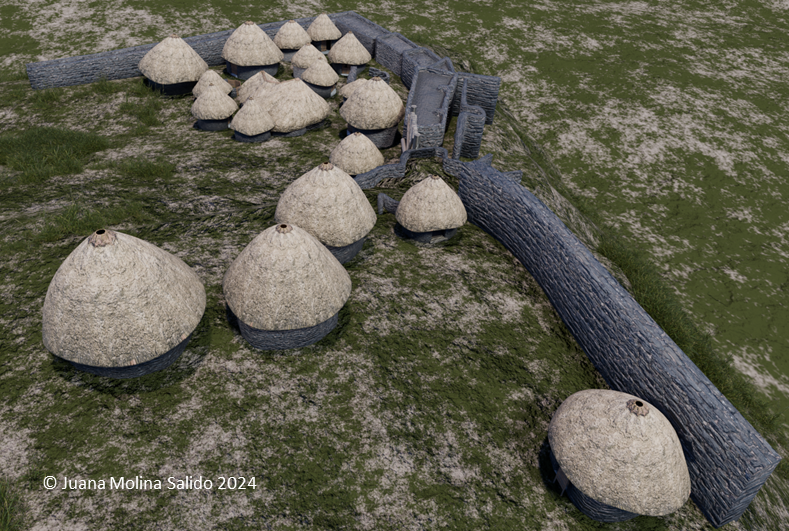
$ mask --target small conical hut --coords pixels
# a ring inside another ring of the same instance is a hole
[[[210,83],[226,94],[232,97],[231,93],[234,91],[233,86],[220,76],[216,71],[210,69],[203,73],[195,86],[192,90],[192,92],[195,97],[199,97],[202,92],[207,88]]]
[[[346,76],[350,73],[351,66],[357,66],[357,71],[361,71],[363,66],[373,59],[370,53],[355,36],[352,31],[348,31],[329,51],[327,55],[328,58],[339,75]]]
[[[317,94],[324,98],[328,98],[336,94],[335,86],[340,77],[335,72],[328,63],[321,61],[316,61],[309,68],[305,70],[301,77],[302,81]]]
[[[272,131],[275,135],[290,134],[305,130],[310,127],[319,125],[330,114],[330,108],[327,102],[313,91],[300,79],[296,79],[280,83],[266,92],[262,105],[274,120],[276,125]]]
[[[332,152],[330,158],[331,163],[352,176],[364,173],[384,164],[385,161],[383,155],[373,142],[369,140],[366,136],[358,132],[356,132],[345,137]]]
[[[354,91],[362,86],[368,82],[368,80],[364,78],[358,78],[350,83],[346,83],[340,88],[338,92],[343,98],[343,103],[347,100]]]
[[[237,92],[236,102],[240,104],[244,103],[248,97],[255,93],[261,83],[280,84],[279,80],[273,77],[264,71],[261,71],[251,77],[241,85]]]
[[[234,131],[233,138],[238,141],[251,143],[254,142],[263,142],[269,139],[271,135],[270,133],[274,126],[274,120],[253,95],[249,97],[242,108],[236,113],[228,127]]]
[[[372,230],[377,219],[375,212],[358,184],[346,173],[327,161],[301,176],[288,186],[280,196],[275,213],[275,221],[295,224],[311,234],[324,244],[341,263],[345,263],[356,255],[362,247],[367,234]]]
[[[384,81],[376,76],[355,90],[339,110],[340,115],[349,123],[348,134],[358,131],[367,136],[380,150],[390,147],[394,144],[398,129],[398,125],[405,115],[405,107],[399,95]]]
[[[424,243],[435,243],[446,240],[454,236],[459,228],[467,221],[467,214],[461,199],[454,190],[437,175],[432,175],[411,187],[403,196],[399,203],[393,200],[384,194],[379,194],[379,210],[390,203],[394,206],[397,223],[395,227],[395,233],[401,237],[408,238]]]
[[[684,505],[690,494],[690,479],[682,446],[672,425],[659,410],[645,401],[632,395],[610,390],[590,389],[577,392],[567,398],[555,412],[547,430],[552,460],[557,477],[573,503],[590,518],[605,522],[625,521],[638,515],[663,516],[676,511]]]
[[[279,67],[279,63],[284,57],[283,53],[261,28],[252,21],[247,21],[234,31],[225,43],[221,56],[226,62],[228,73],[243,80],[247,80],[260,71],[264,71],[273,76],[277,74]]]
[[[300,78],[304,71],[317,61],[328,63],[326,56],[319,51],[311,44],[302,47],[299,51],[294,54],[292,58],[291,63],[293,70],[293,78]]]
[[[244,249],[227,270],[223,280],[223,290],[231,320],[237,320],[243,337],[255,348],[266,350],[278,350],[303,347],[315,343],[327,335],[337,324],[339,311],[350,296],[352,286],[350,277],[341,264],[315,237],[297,226],[285,223],[280,223],[263,231]]]
[[[167,95],[180,95],[190,93],[201,76],[209,68],[207,64],[194,49],[176,34],[172,34],[154,47],[141,59],[138,66],[148,85],[155,90]]]
[[[224,93],[216,86],[209,82],[208,86],[194,102],[191,109],[192,114],[197,120],[195,128],[208,131],[218,131],[227,129],[230,118],[238,109],[238,105],[231,97]]]
[[[311,24],[306,31],[310,36],[312,40],[312,45],[323,53],[327,53],[331,48],[342,36],[341,32],[331,20],[326,13],[320,13]]]
[[[284,55],[284,61],[290,62],[294,54],[301,48],[311,43],[311,39],[308,33],[294,20],[290,20],[281,27],[275,36],[273,41],[280,49]]]
[[[112,378],[133,378],[164,369],[176,360],[182,353],[203,315],[206,303],[205,289],[197,274],[179,258],[148,242],[116,231],[100,229],[81,242],[59,267],[48,288],[43,306],[43,344],[52,354],[71,363],[77,369]]]

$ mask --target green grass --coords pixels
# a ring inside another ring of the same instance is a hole
[[[149,160],[143,157],[136,157],[138,158],[125,159],[119,162],[115,163],[114,167],[123,177],[133,180],[138,183],[144,183],[153,184],[158,180],[170,182],[177,166],[161,158],[154,160]]]
[[[0,531],[21,531],[24,511],[24,504],[21,495],[8,479],[2,478],[0,481]]]

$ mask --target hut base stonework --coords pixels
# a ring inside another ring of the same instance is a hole
[[[294,79],[298,78],[300,79],[303,73],[308,68],[301,68],[294,65],[295,66],[292,66],[293,73],[293,77]]]
[[[330,66],[334,69],[336,73],[342,77],[347,77],[351,74],[354,67],[356,68],[356,77],[362,74],[366,70],[368,66],[367,64],[359,65],[348,65],[337,63],[332,63]]]
[[[165,353],[155,358],[139,364],[123,367],[100,367],[85,365],[67,360],[63,360],[71,364],[75,369],[96,375],[106,377],[117,379],[125,379],[134,378],[142,376],[165,369],[177,360],[184,351],[192,336],[192,333],[189,336],[173,348]],[[63,359],[56,356],[55,357],[59,359]]]
[[[281,49],[284,55],[283,61],[286,62],[290,63],[294,54],[299,51],[296,49]]]
[[[271,132],[269,131],[256,135],[247,135],[234,131],[232,138],[237,141],[241,142],[250,143],[256,143],[268,141],[271,137]]]
[[[276,76],[279,70],[279,62],[271,65],[266,65],[244,66],[236,65],[226,60],[226,69],[228,74],[242,80],[247,80],[261,71],[263,71],[272,76]]]
[[[327,119],[310,125],[309,125],[304,128],[300,129],[290,132],[285,133],[277,132],[271,132],[271,137],[295,137],[304,135],[308,131],[315,130],[319,130],[329,126],[331,122]]]
[[[193,127],[196,129],[206,131],[220,131],[228,129],[228,125],[230,120],[231,119],[227,118],[222,120],[197,120]]]
[[[290,330],[274,331],[257,329],[249,326],[236,316],[228,306],[227,309],[228,317],[232,324],[237,324],[245,340],[253,347],[260,350],[285,350],[309,346],[321,340],[335,328],[338,322],[339,311],[325,321],[311,327]]]
[[[324,98],[330,98],[336,94],[335,85],[324,87],[307,82],[304,82],[307,86],[320,96]]]
[[[179,96],[191,93],[198,81],[193,81],[171,84],[162,84],[154,82],[144,77],[144,83],[154,91],[166,96]]]
[[[326,245],[327,248],[342,265],[354,258],[362,248],[367,237],[364,237],[346,246],[338,247],[334,247]]]
[[[386,129],[370,130],[358,129],[349,124],[347,125],[347,135],[351,135],[355,132],[359,132],[363,134],[376,145],[379,149],[386,149],[392,147],[397,142],[396,138],[399,132],[398,128],[398,124]]]
[[[437,243],[448,240],[455,236],[457,233],[457,228],[432,231],[422,232],[414,232],[407,229],[398,223],[396,223],[394,230],[395,234],[404,239],[410,239],[422,243]]]

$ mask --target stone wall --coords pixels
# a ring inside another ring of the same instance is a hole
[[[449,107],[456,91],[458,76],[455,72],[432,68],[420,69],[417,73],[407,99],[406,109],[412,109],[412,105],[416,105],[417,129],[420,137],[419,142],[420,147],[438,147],[442,145],[447,128],[447,124],[449,116]],[[419,78],[423,72],[427,73],[438,74],[446,78],[446,85],[435,85],[439,81],[433,77],[433,84],[425,85],[431,81]],[[425,93],[426,90],[442,91],[441,105],[437,109],[428,101],[435,99],[435,95]],[[438,124],[425,124],[419,121],[419,116],[428,113],[433,113],[438,119]],[[404,130],[403,136],[408,136],[408,131]],[[447,75],[451,73],[451,77]]]
[[[391,33],[387,35],[380,35],[376,37],[375,52],[375,57],[376,61],[399,77],[401,77],[402,59],[402,54],[407,51],[418,47],[397,33]]]
[[[467,104],[466,96],[468,83],[468,79],[464,79],[461,84],[461,100],[455,134],[452,158],[457,160],[461,156],[474,159],[478,158],[484,129],[485,117],[485,112],[481,107]]]

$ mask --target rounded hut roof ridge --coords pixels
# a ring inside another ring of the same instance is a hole
[[[49,285],[43,307],[43,341],[46,348],[57,356],[76,363],[97,367],[123,367],[143,363],[164,354],[187,338],[196,328],[204,313],[206,301],[205,289],[197,274],[178,257],[144,240],[110,229],[100,229],[81,242],[61,264]]]
[[[192,115],[199,120],[222,120],[230,117],[239,108],[234,100],[226,94],[217,86],[210,82],[194,102],[191,109]]]
[[[375,144],[359,131],[345,137],[340,143],[331,153],[330,159],[332,163],[350,175],[357,175],[364,173],[384,164],[385,161],[383,155]]]
[[[405,114],[405,108],[400,97],[385,81],[376,77],[354,90],[340,109],[339,113],[347,122],[358,129],[373,130],[393,127],[401,121]]]
[[[226,94],[230,94],[234,88],[214,70],[209,69],[203,73],[192,91],[193,95],[197,97],[207,88],[210,83],[214,85]]]
[[[275,124],[273,119],[258,100],[253,93],[246,101],[244,105],[235,115],[229,125],[229,128],[242,134],[249,136],[253,136],[261,134],[271,130]]]
[[[301,176],[288,186],[279,199],[275,213],[276,220],[295,224],[305,229],[323,243],[335,247],[342,247],[355,242],[368,234],[375,224],[377,217],[366,196],[356,181],[341,169],[330,162],[325,162]]]
[[[303,81],[308,82],[321,87],[329,87],[335,85],[339,79],[339,75],[334,70],[326,61],[316,61],[302,73],[301,78]]]
[[[328,63],[327,57],[311,44],[309,44],[300,48],[293,56],[291,60],[292,65],[299,68],[309,68],[315,61],[319,60]]]
[[[224,44],[221,56],[226,60],[236,65],[243,66],[272,65],[284,59],[284,54],[262,29],[251,21],[247,21],[234,31]]]
[[[314,20],[307,29],[307,32],[313,41],[320,41],[341,39],[342,34],[341,32],[326,13],[320,13]]]
[[[297,50],[306,45],[311,43],[312,40],[308,33],[294,20],[290,20],[284,24],[278,31],[273,40],[273,41],[280,49]]]
[[[137,65],[143,76],[156,83],[163,84],[172,84],[197,81],[204,72],[209,69],[208,65],[193,48],[181,38],[173,34],[163,40],[146,53]]]
[[[425,232],[457,228],[463,225],[467,220],[466,210],[459,196],[444,180],[434,175],[421,181],[409,188],[403,196],[396,210],[396,218],[400,225],[413,232]]]
[[[242,103],[259,88],[260,83],[278,84],[281,82],[261,69],[261,71],[257,73],[244,82],[238,90],[236,100],[237,102]]]
[[[549,442],[553,453],[562,470],[575,487],[594,500],[633,513],[655,516],[670,514],[684,505],[690,494],[690,478],[681,444],[672,425],[660,411],[643,400],[629,394],[610,390],[588,389],[575,393],[566,399],[555,412],[548,429]]]
[[[331,109],[328,103],[311,89],[300,79],[294,79],[276,85],[267,91],[263,105],[267,112],[271,115],[275,122],[273,132],[284,133],[295,131],[324,120],[329,114]]]
[[[368,63],[372,58],[371,54],[355,36],[352,31],[348,31],[345,35],[334,44],[328,52],[327,57],[333,63],[353,65],[362,65]]]
[[[364,78],[359,78],[351,82],[344,84],[338,91],[341,96],[347,98],[357,89],[369,81]]]
[[[235,315],[247,325],[262,330],[290,330],[314,326],[327,320],[337,313],[347,300],[352,288],[350,276],[345,269],[326,247],[304,229],[292,224],[280,223],[263,231],[244,249],[227,270],[223,280],[223,290],[227,303]]]

